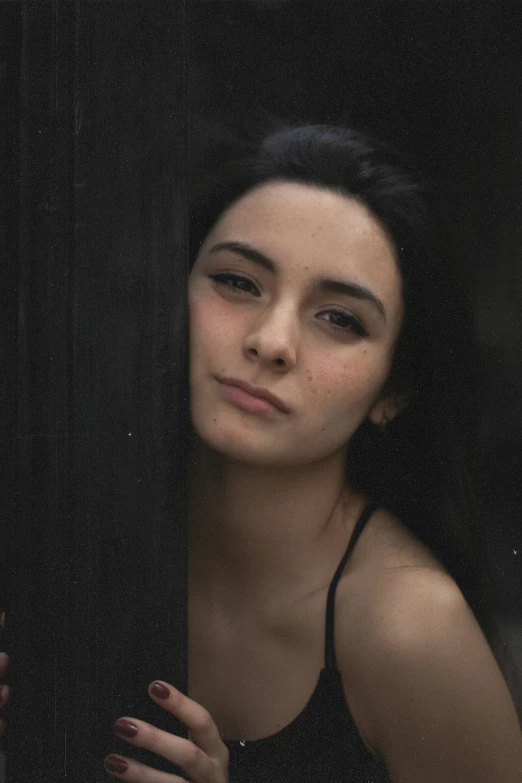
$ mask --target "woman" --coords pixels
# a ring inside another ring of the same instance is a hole
[[[446,301],[450,287],[429,225],[427,201],[415,179],[391,152],[346,129],[315,126],[279,131],[267,137],[249,157],[221,172],[193,212],[194,263],[189,279],[191,416],[192,424],[189,565],[189,697],[164,682],[150,684],[150,697],[188,726],[189,741],[129,717],[116,721],[117,734],[172,761],[195,782],[390,781],[405,783],[513,782],[522,780],[522,744],[516,712],[492,649],[494,634],[487,594],[480,581],[478,533],[461,467],[467,413],[458,384],[463,315]],[[104,763],[115,778],[143,783],[171,783],[182,778],[112,755]]]

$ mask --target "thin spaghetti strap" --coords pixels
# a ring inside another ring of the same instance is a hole
[[[342,574],[347,561],[356,544],[359,537],[368,521],[378,506],[376,502],[369,502],[363,510],[353,530],[347,549],[335,573],[330,585],[328,592],[326,612],[325,637],[325,668],[337,668],[336,661],[334,639],[334,623],[335,597],[337,585]]]

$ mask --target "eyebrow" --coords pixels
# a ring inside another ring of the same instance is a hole
[[[234,241],[219,242],[211,248],[209,252],[214,253],[224,250],[228,250],[237,254],[241,255],[247,259],[261,266],[276,275],[278,274],[277,264],[267,256],[246,243]]]
[[[312,289],[347,295],[358,299],[368,301],[375,309],[386,322],[386,310],[382,301],[368,288],[356,283],[342,281],[326,277],[317,277],[312,279]],[[262,267],[277,276],[279,274],[278,265],[270,258],[247,243],[233,241],[219,242],[208,251],[212,253],[216,253],[222,250],[227,250],[242,256],[248,260]]]

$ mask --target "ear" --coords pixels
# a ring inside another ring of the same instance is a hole
[[[397,416],[407,405],[407,398],[399,395],[390,395],[380,398],[369,412],[368,417],[371,422],[377,426],[383,427]]]

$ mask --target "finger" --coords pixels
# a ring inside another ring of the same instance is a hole
[[[0,612],[0,629],[4,629],[5,627],[5,622],[6,616],[4,611]]]
[[[9,660],[9,656],[4,652],[0,652],[0,677],[6,676],[5,675],[6,671],[7,671]]]
[[[175,764],[200,783],[206,783],[215,779],[215,768],[213,763],[206,753],[189,740],[159,729],[147,723],[131,718],[124,717],[118,720],[114,727],[115,732],[122,738],[133,745],[144,748],[158,755]]]
[[[0,737],[4,735],[6,724],[4,719],[0,718]]]
[[[223,742],[216,725],[209,712],[198,703],[192,700],[170,685],[162,681],[155,681],[149,687],[149,694],[154,701],[181,721],[188,728],[192,741],[207,754],[215,758],[224,760],[228,755],[227,749]]]
[[[1,685],[0,688],[0,709],[3,708],[6,704],[8,700],[9,694],[9,686],[5,685]]]
[[[104,763],[105,770],[114,777],[132,783],[187,783],[184,779],[178,776],[156,770],[132,759],[121,756],[111,755],[105,758]]]

